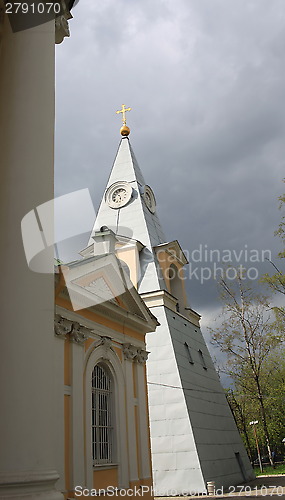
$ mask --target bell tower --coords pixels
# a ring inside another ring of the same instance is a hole
[[[129,138],[130,130],[126,124],[126,111],[131,110],[123,105],[118,112],[123,115],[122,137],[100,206],[87,252],[93,252],[93,235],[105,225],[116,234],[117,241],[116,248],[117,255],[128,265],[132,282],[144,301],[160,324],[156,331],[147,335],[147,349],[150,353],[147,365],[147,373],[154,486],[157,496],[205,493],[207,481],[215,481],[217,487],[226,487],[254,478],[252,469],[207,347],[199,326],[200,315],[189,306],[185,289],[184,269],[188,261],[178,241],[166,241],[158,216],[154,191],[145,181],[131,146]]]

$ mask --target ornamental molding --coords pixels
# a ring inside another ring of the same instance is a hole
[[[61,6],[61,15],[56,16],[55,19],[55,43],[58,44],[62,43],[63,39],[66,37],[70,37],[69,25],[68,20],[73,18],[71,17],[73,17],[71,13],[67,7],[66,4],[65,0],[60,0]]]
[[[92,334],[92,330],[81,325],[77,322],[72,321],[57,314],[56,313],[54,323],[54,331],[56,336],[64,339],[68,339],[77,344],[83,344],[88,337]]]
[[[126,181],[117,181],[107,188],[105,195],[105,200],[109,207],[113,209],[117,209],[124,206],[132,199],[133,189],[130,183]]]
[[[138,349],[137,352],[136,361],[141,364],[145,364],[148,358],[148,356],[149,352],[145,350],[141,349]]]
[[[109,359],[109,356],[112,344],[112,339],[109,337],[104,337],[106,336],[102,337],[100,343],[98,347],[100,346],[104,348],[103,349],[102,359],[107,360]]]
[[[134,361],[143,365],[147,360],[149,352],[145,350],[133,345],[134,344],[127,343],[123,344],[123,349],[124,359],[131,361]]]
[[[123,349],[124,359],[130,360],[130,361],[134,360],[137,353],[137,348],[133,345],[129,343],[125,344],[123,344]]]
[[[143,197],[144,201],[149,211],[153,214],[155,213],[156,209],[156,202],[154,194],[150,186],[146,185],[144,186]]]

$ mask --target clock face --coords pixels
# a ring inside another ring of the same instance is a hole
[[[144,188],[143,198],[148,209],[151,213],[155,213],[156,205],[155,197],[153,192],[151,188],[150,187],[146,185]]]
[[[123,188],[117,188],[112,195],[112,201],[115,203],[120,203],[124,201],[127,197],[127,191]]]
[[[129,183],[124,181],[120,181],[111,185],[107,190],[105,195],[105,199],[108,204],[110,208],[117,209],[122,207],[126,205],[130,200],[132,196],[132,188]]]

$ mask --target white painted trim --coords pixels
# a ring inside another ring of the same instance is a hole
[[[142,293],[141,297],[144,301],[147,307],[151,310],[156,307],[163,306],[169,309],[177,314],[187,321],[195,326],[200,328],[200,322],[201,316],[197,312],[193,310],[189,307],[185,307],[185,314],[181,314],[181,313],[177,311],[176,306],[178,302],[178,299],[165,290],[155,290],[157,291]]]
[[[72,439],[72,479],[73,488],[77,485],[84,485],[84,416],[83,411],[84,407],[83,392],[83,379],[84,351],[84,345],[71,342],[71,348],[72,365],[71,368],[72,380],[71,403],[72,425],[71,429]]]
[[[127,428],[128,436],[129,462],[130,480],[133,481],[138,480],[138,471],[137,454],[136,431],[135,417],[134,402],[134,392],[133,369],[133,364],[132,360],[125,359],[124,364],[125,369],[126,385],[126,406],[127,406],[128,430]]]
[[[164,306],[171,310],[175,312],[177,311],[176,306],[178,302],[178,299],[172,295],[170,293],[163,290],[158,290],[158,291],[141,294],[141,296],[148,308],[150,308],[158,306]]]
[[[142,479],[151,477],[150,457],[149,444],[149,437],[148,414],[146,395],[145,372],[145,365],[137,363],[137,387],[139,423],[140,458],[141,464],[141,469]]]
[[[85,358],[86,369],[85,370],[85,409],[86,413],[85,418],[85,432],[86,454],[85,458],[86,468],[85,475],[87,488],[93,489],[93,468],[91,444],[91,396],[92,372],[96,364],[103,361],[109,369],[113,377],[114,385],[115,413],[115,425],[116,429],[115,436],[117,452],[118,472],[118,485],[122,488],[128,487],[129,483],[128,464],[128,454],[126,444],[127,440],[126,423],[125,398],[125,380],[121,363],[117,355],[110,349],[106,353],[106,349],[102,344],[94,348],[92,352],[87,352]]]

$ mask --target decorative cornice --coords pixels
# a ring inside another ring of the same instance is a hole
[[[157,291],[148,292],[141,294],[141,296],[148,308],[150,308],[158,306],[164,306],[176,312],[177,310],[176,305],[177,307],[178,299],[165,290],[155,290]]]
[[[88,337],[89,337],[92,332],[92,330],[81,325],[77,322],[71,321],[63,317],[56,313],[54,323],[54,329],[55,335],[64,339],[69,339],[74,342],[78,344],[83,344]]]
[[[55,42],[56,44],[60,44],[63,40],[65,37],[69,37],[70,36],[69,25],[68,20],[72,18],[73,17],[70,11],[67,7],[65,0],[61,0],[61,15],[55,17]]]
[[[196,312],[189,307],[185,307],[182,313],[179,313],[177,310],[178,299],[165,290],[155,290],[157,291],[148,292],[140,294],[141,298],[142,298],[149,309],[152,310],[153,307],[163,306],[171,310],[191,323],[195,326],[200,327],[200,322],[201,316]]]
[[[133,345],[134,344],[127,343],[123,344],[123,350],[124,358],[127,360],[131,361],[135,361],[141,364],[145,363],[148,357],[149,353],[145,350]]]

